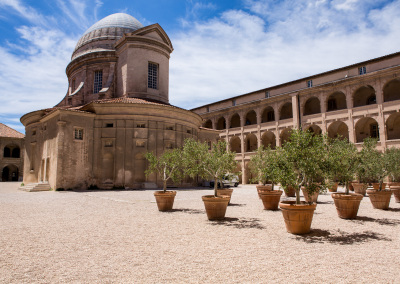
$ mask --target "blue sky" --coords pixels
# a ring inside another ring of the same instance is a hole
[[[55,106],[67,92],[67,81],[65,70],[76,43],[85,30],[97,21],[112,13],[125,12],[135,17],[144,25],[159,23],[169,35],[174,47],[170,62],[170,103],[188,109],[223,99],[370,59],[400,51],[400,0],[240,0],[218,1],[174,0],[148,0],[144,1],[130,0],[0,0],[0,112],[0,121],[24,133],[24,129],[19,120],[20,116],[30,111]]]

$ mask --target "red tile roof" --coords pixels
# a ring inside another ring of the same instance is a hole
[[[25,136],[25,135],[7,126],[2,123],[0,123],[0,137],[20,138],[24,138]]]

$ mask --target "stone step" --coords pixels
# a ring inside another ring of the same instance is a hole
[[[29,184],[19,187],[19,190],[28,191],[26,192],[44,191],[50,191],[51,189],[49,183],[31,183],[33,184]]]

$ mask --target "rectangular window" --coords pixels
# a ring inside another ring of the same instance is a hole
[[[136,127],[139,128],[145,128],[145,124],[137,124]]]
[[[136,147],[145,147],[145,141],[136,141]]]
[[[270,98],[270,95],[269,91],[266,91],[265,94],[265,98]]]
[[[113,128],[113,123],[106,123],[106,126],[104,127],[109,128]]]
[[[308,80],[307,83],[307,87],[310,88],[313,86],[312,80]]]
[[[210,110],[208,105],[206,109],[208,113]]]
[[[188,135],[189,134],[192,134],[191,130],[187,130]]]
[[[364,67],[360,67],[358,68],[359,72],[359,75],[363,75],[366,74],[366,66],[362,66]]]
[[[148,88],[157,89],[158,89],[158,83],[157,85],[158,79],[158,65],[150,62],[148,64]]]
[[[267,121],[274,121],[275,120],[274,116],[274,112],[273,111],[269,111],[267,114]]]
[[[113,141],[106,141],[105,143],[105,147],[113,147]]]
[[[371,124],[370,127],[370,136],[373,138],[379,138],[379,129],[378,124]]]
[[[99,93],[102,88],[102,80],[103,74],[102,70],[99,70],[94,72],[94,86],[93,93]]]
[[[167,125],[166,130],[173,130],[173,126],[168,126]]]
[[[74,136],[75,140],[83,140],[83,129],[79,129],[77,127],[74,131]]]
[[[236,100],[232,100],[232,106],[236,106]]]

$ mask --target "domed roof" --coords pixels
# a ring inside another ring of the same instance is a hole
[[[142,28],[143,26],[138,20],[131,16],[127,14],[123,13],[115,13],[104,18],[93,25],[84,33],[84,35],[98,29],[104,28],[117,27],[130,29],[135,30]]]
[[[109,40],[113,40],[114,42],[123,36],[123,34],[135,31],[143,27],[143,26],[138,20],[131,16],[127,14],[123,13],[117,13],[108,16],[102,19],[93,25],[88,29],[85,32],[79,40],[75,48],[72,58],[82,55],[81,51],[76,54],[77,51],[83,46],[94,41]],[[102,49],[107,49],[111,47],[109,44],[104,45],[104,43],[97,46]],[[96,46],[91,45],[90,49],[96,48]]]

